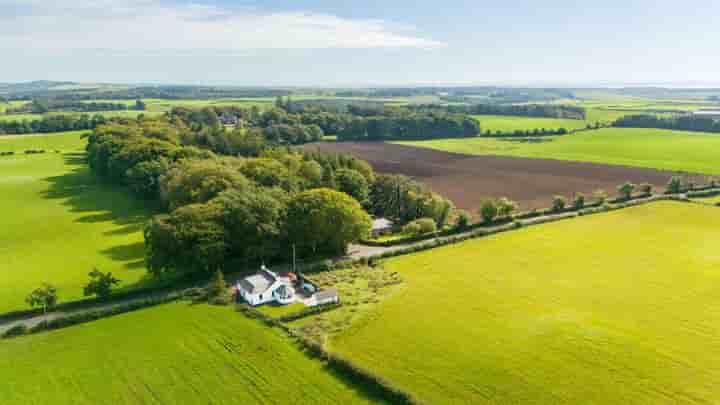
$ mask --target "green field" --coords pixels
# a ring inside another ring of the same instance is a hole
[[[496,155],[535,158],[543,158],[601,163],[720,175],[720,163],[717,158],[720,148],[720,135],[653,129],[607,128],[594,131],[587,131],[565,136],[543,138],[542,142],[529,143],[511,139],[486,138],[464,139],[448,139],[412,142],[396,142],[403,144],[474,155]]]
[[[88,278],[87,274],[95,266],[106,272],[110,271],[123,281],[122,287],[135,286],[146,277],[142,229],[151,211],[124,190],[100,185],[84,163],[84,141],[78,132],[40,136],[0,136],[0,151],[15,150],[20,154],[0,158],[0,210],[3,214],[0,220],[0,312],[27,308],[23,298],[34,288],[43,282],[51,282],[58,287],[61,301],[82,297],[82,288]],[[35,155],[23,155],[22,150],[33,148],[62,151]]]
[[[131,313],[61,330],[0,342],[0,403],[5,404],[221,404],[301,403],[305,404],[370,403],[376,402],[364,392],[333,374],[320,362],[307,357],[279,331],[235,312],[231,308],[175,303]]]
[[[404,279],[403,289],[376,306],[374,314],[333,339],[330,347],[431,403],[555,403],[644,404],[715,403],[720,391],[720,262],[720,208],[676,202],[658,203],[539,226],[387,260],[383,265],[390,271],[397,271]]]
[[[544,128],[549,130],[554,129],[564,128],[568,130],[586,128],[586,122],[582,120],[543,118],[515,116],[489,115],[473,115],[472,117],[479,122],[483,133],[490,131],[494,133],[499,131],[504,133],[513,132],[517,130],[531,130]]]

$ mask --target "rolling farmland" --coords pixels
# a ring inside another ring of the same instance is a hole
[[[55,403],[60,404],[172,404],[244,403],[351,404],[378,403],[362,387],[350,384],[328,370],[323,363],[306,357],[297,347],[278,331],[234,312],[232,308],[197,305],[181,302],[147,309],[66,329],[0,342],[0,388],[0,403],[7,405]]]
[[[383,265],[390,271],[398,271],[405,281],[404,289],[381,303],[372,316],[331,340],[331,348],[432,403],[615,403],[636,404],[659,403],[712,403],[720,389],[720,316],[716,303],[720,297],[720,258],[715,247],[720,240],[720,208],[684,203],[662,202],[535,227],[387,260]]]
[[[128,288],[146,278],[142,229],[151,211],[142,201],[135,200],[124,190],[100,184],[91,173],[84,162],[84,140],[80,138],[81,132],[36,136],[0,136],[0,151],[16,150],[16,156],[0,157],[0,193],[4,196],[0,201],[0,210],[5,213],[0,220],[0,305],[0,312],[28,308],[23,299],[29,292],[45,281],[58,286],[61,301],[82,298],[82,288],[87,282],[89,273],[94,266],[123,280],[122,287]],[[24,149],[46,149],[53,152],[34,155],[23,155]]]
[[[565,136],[543,138],[535,142],[526,142],[515,139],[482,138],[468,139],[450,139],[410,142],[397,142],[402,144],[464,154],[484,156],[488,155],[551,159],[619,165],[708,174],[720,174],[720,165],[717,160],[717,152],[720,148],[720,136],[712,134],[654,129],[616,128],[608,128],[595,131],[588,131]]]

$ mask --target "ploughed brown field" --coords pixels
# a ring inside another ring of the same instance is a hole
[[[349,153],[370,163],[377,172],[403,174],[423,182],[433,190],[449,198],[460,208],[474,212],[484,198],[500,197],[504,196],[517,201],[521,209],[549,208],[553,195],[561,195],[570,198],[574,193],[582,192],[589,198],[595,190],[602,189],[615,196],[617,186],[626,181],[652,184],[663,189],[674,172],[577,162],[492,156],[474,156],[379,142],[328,142],[305,145],[305,148],[338,153]]]

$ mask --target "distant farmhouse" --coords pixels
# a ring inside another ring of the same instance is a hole
[[[373,237],[378,237],[387,234],[392,233],[394,224],[393,222],[385,218],[378,218],[373,220],[372,224],[371,233]]]
[[[236,126],[238,123],[238,119],[236,116],[229,114],[225,113],[218,117],[220,121],[223,125],[230,126]]]

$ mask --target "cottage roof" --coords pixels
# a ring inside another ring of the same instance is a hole
[[[265,292],[276,281],[276,277],[274,276],[272,272],[265,270],[261,270],[259,273],[252,275],[240,280],[240,285],[242,289],[249,293],[254,294]]]
[[[336,298],[338,297],[338,293],[337,289],[325,289],[327,290],[322,290],[317,293],[316,294],[316,300],[324,300]]]
[[[390,228],[393,226],[393,222],[385,218],[378,218],[373,220],[372,225],[372,230],[381,230]]]

